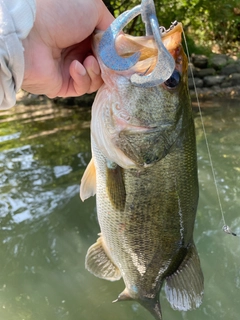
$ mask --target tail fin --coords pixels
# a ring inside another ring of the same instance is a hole
[[[183,310],[185,311],[197,308],[199,307],[202,301],[203,295],[204,283],[203,274],[201,269],[200,262],[196,248],[194,244],[188,249],[188,252],[184,260],[176,272],[166,279],[166,283],[165,290],[167,298],[171,305],[173,309],[178,310]]]
[[[138,302],[152,314],[156,320],[161,320],[162,318],[161,308],[160,306],[159,297],[158,297],[154,299],[146,299],[138,301]]]
[[[161,309],[159,301],[159,297],[150,299],[150,298],[135,299],[137,300],[135,301],[137,301],[153,315],[156,320],[161,320],[162,318]],[[117,299],[112,302],[116,302],[123,301],[131,300],[136,300],[134,299],[132,298],[127,288],[125,288],[125,290],[119,295]]]

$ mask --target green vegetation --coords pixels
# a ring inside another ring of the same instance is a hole
[[[155,4],[158,17],[160,24],[166,27],[168,27],[172,21],[177,20],[183,23],[184,28],[188,42],[190,52],[201,53],[208,53],[210,50],[218,53],[228,53],[236,55],[239,55],[240,35],[240,4],[239,0],[211,0],[193,0],[189,1],[185,0],[155,0]],[[112,13],[117,17],[120,13],[140,4],[140,0],[106,0],[104,1]],[[136,35],[143,34],[144,30],[140,17],[138,17],[129,24],[127,31]]]

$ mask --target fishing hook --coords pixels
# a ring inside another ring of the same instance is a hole
[[[233,232],[232,231],[228,225],[224,225],[223,228],[222,228],[225,233],[230,234],[234,236],[237,236],[237,234]]]
[[[152,87],[161,84],[170,78],[175,68],[175,61],[163,44],[162,39],[162,34],[166,32],[165,28],[159,28],[158,20],[157,20],[155,8],[153,0],[142,0],[141,5],[139,5],[130,10],[123,13],[118,17],[104,33],[99,45],[99,54],[104,64],[109,68],[113,70],[120,71],[128,70],[137,63],[140,56],[140,52],[137,52],[131,56],[126,58],[120,57],[117,52],[115,46],[115,40],[120,31],[134,18],[138,15],[141,14],[146,30],[146,35],[153,35],[158,49],[158,56],[157,63],[154,70],[149,75],[142,75],[136,74],[132,75],[130,80],[133,85],[144,87]],[[173,28],[176,25],[172,24]]]

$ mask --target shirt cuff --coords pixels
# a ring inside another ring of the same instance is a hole
[[[30,31],[34,23],[36,7],[35,0],[0,0],[0,109],[7,109],[15,105],[16,101],[16,94],[22,84],[24,73],[24,49],[21,41],[26,38]]]

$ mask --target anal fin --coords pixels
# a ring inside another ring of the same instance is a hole
[[[165,290],[167,298],[171,305],[173,309],[186,311],[189,310],[194,309],[200,306],[202,302],[204,286],[204,281],[203,274],[201,269],[200,262],[196,248],[194,244],[188,249],[188,252],[185,258],[176,272],[170,276],[166,278]]]
[[[121,278],[121,274],[120,271],[117,267],[112,261],[106,252],[103,241],[102,236],[100,236],[95,244],[94,244],[89,248],[86,256],[85,265],[86,269],[97,277],[108,280],[113,281],[119,280]]]

